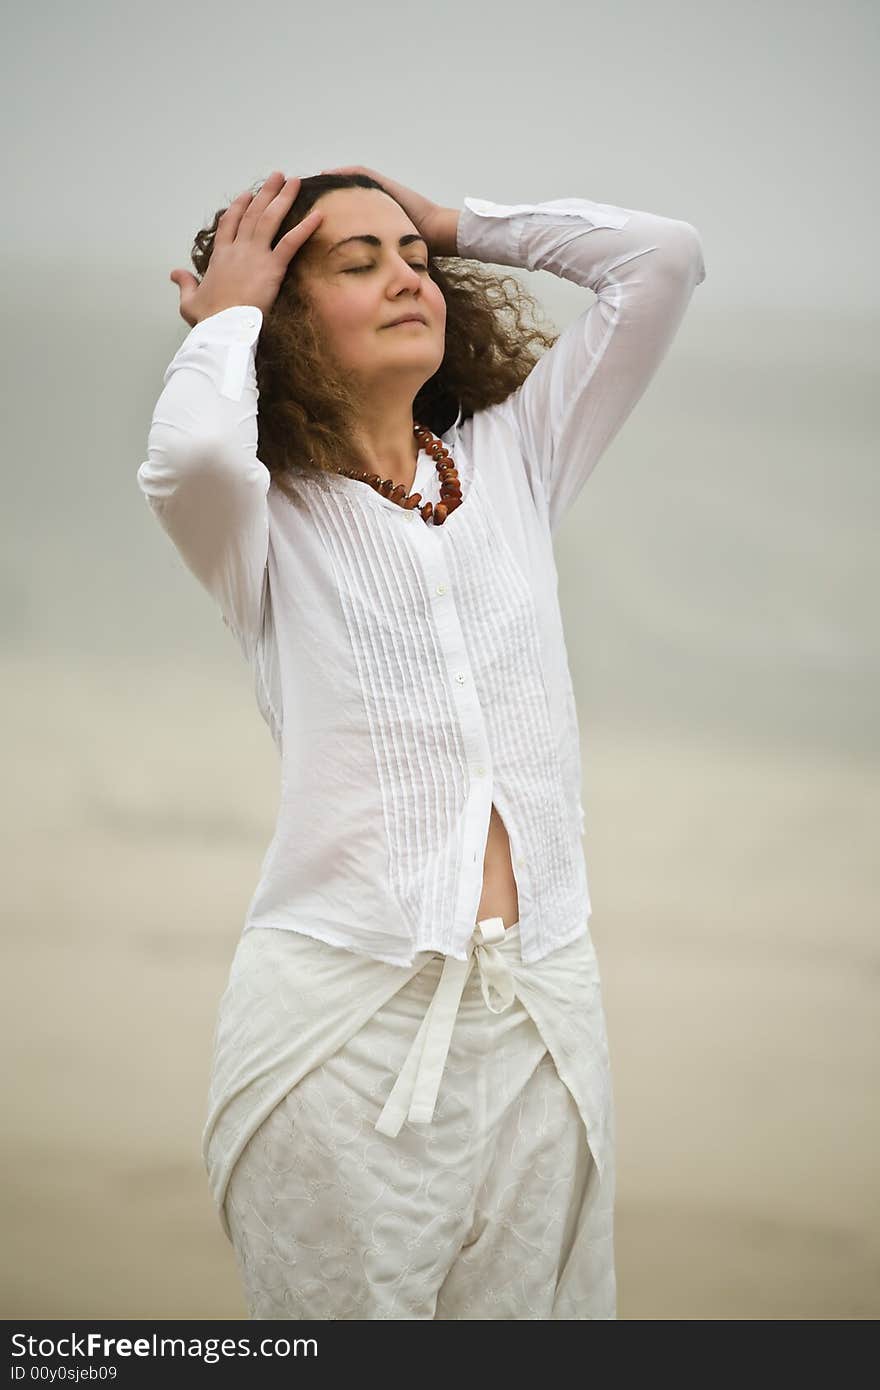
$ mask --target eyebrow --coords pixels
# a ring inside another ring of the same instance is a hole
[[[328,255],[340,247],[352,241],[362,241],[371,246],[382,247],[382,242],[377,236],[370,234],[357,234],[341,240],[329,249]],[[403,247],[415,242],[422,242],[427,250],[428,242],[418,234],[408,234],[400,237],[398,244]]]

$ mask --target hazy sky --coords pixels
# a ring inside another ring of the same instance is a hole
[[[511,203],[580,196],[688,220],[699,230],[707,269],[660,373],[585,488],[556,547],[573,674],[584,717],[673,718],[688,727],[748,728],[755,737],[874,749],[880,656],[871,601],[877,582],[876,354],[880,301],[873,259],[880,220],[870,147],[877,123],[877,5],[573,2],[410,5],[161,4],[18,7],[8,18],[3,62],[5,187],[0,253],[7,344],[5,539],[0,551],[0,642],[10,656],[29,647],[40,663],[165,662],[181,651],[192,670],[238,661],[213,610],[150,515],[135,480],[165,368],[186,334],[170,269],[188,267],[193,236],[222,205],[275,168],[305,175],[337,164],[364,163],[449,207],[470,196]],[[589,292],[548,273],[518,272],[560,330],[587,307]]]
[[[879,204],[871,150],[877,130],[878,5],[854,0],[824,4],[753,0],[658,3],[494,0],[433,6],[407,4],[189,3],[183,0],[128,4],[81,2],[67,7],[37,3],[7,11],[3,64],[5,204],[0,236],[5,275],[17,282],[25,259],[75,260],[119,272],[134,268],[177,306],[167,270],[186,265],[193,234],[221,205],[276,167],[291,175],[343,163],[365,163],[452,207],[466,195],[516,202],[577,195],[685,218],[702,232],[709,279],[700,294],[706,308],[800,306],[876,311],[880,297],[873,261]]]

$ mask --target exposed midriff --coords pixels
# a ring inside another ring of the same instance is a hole
[[[490,917],[501,917],[506,929],[517,924],[519,911],[517,888],[512,866],[509,838],[502,820],[493,802],[484,858],[482,893],[477,914],[477,921]]]

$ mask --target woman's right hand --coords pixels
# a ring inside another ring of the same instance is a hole
[[[236,305],[254,305],[267,314],[275,300],[292,257],[323,219],[323,211],[315,207],[270,250],[270,244],[297,195],[301,181],[299,176],[284,180],[283,173],[276,171],[267,178],[256,195],[248,191],[239,195],[221,215],[215,232],[210,262],[201,282],[187,270],[173,269],[169,278],[178,285],[180,293],[179,313],[191,327],[211,315]]]

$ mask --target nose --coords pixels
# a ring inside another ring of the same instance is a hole
[[[409,262],[401,260],[398,267],[398,274],[394,279],[399,279],[410,286],[419,287],[423,273],[416,270]]]

